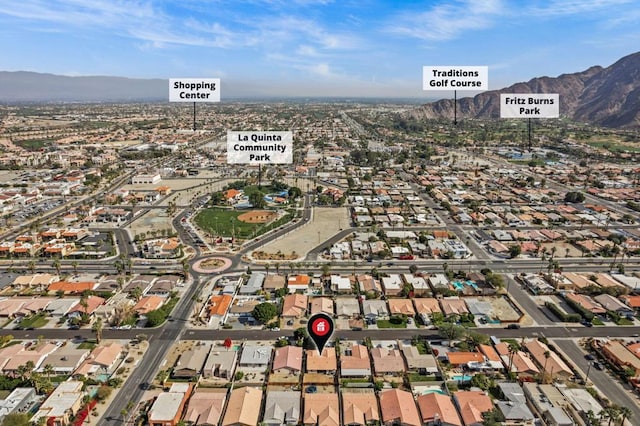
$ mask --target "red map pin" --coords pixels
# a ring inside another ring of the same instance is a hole
[[[322,354],[323,350],[333,333],[334,329],[334,324],[332,318],[328,315],[323,313],[319,313],[312,316],[307,323],[307,330],[310,337],[313,341],[320,354]]]

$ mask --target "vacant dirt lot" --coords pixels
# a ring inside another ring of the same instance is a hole
[[[279,251],[285,255],[294,252],[302,257],[311,250],[349,225],[348,209],[344,208],[315,208],[312,221],[308,224],[296,230],[277,240],[266,245],[259,250],[262,251],[275,254]]]

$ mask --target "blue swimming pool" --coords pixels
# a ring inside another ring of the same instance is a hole
[[[463,382],[470,381],[473,376],[464,374],[462,375],[455,375],[451,376],[451,380],[459,382]]]

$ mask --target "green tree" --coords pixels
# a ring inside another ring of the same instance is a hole
[[[468,331],[465,340],[470,348],[476,348],[480,345],[489,343],[489,336],[475,331]]]
[[[511,258],[515,258],[519,256],[521,253],[521,247],[519,244],[515,244],[509,247],[509,253]]]
[[[259,209],[264,207],[266,203],[264,199],[264,195],[263,193],[259,191],[254,191],[256,192],[252,192],[249,196],[249,201],[251,205],[255,208]]]
[[[467,330],[463,327],[452,323],[444,322],[438,328],[438,334],[442,337],[447,339],[451,341],[458,339],[464,335]]]
[[[28,414],[24,413],[12,413],[5,415],[2,422],[2,426],[29,426],[30,424],[29,418]]]
[[[155,327],[160,325],[164,322],[166,318],[166,314],[162,311],[159,309],[155,310],[154,310],[147,313],[147,327]]]
[[[584,194],[578,191],[569,191],[571,192],[567,192],[565,196],[564,201],[570,203],[580,203],[584,202],[585,198]]]
[[[296,187],[290,187],[288,191],[289,198],[293,201],[302,195],[302,192],[300,188]]]
[[[505,417],[497,408],[493,408],[492,410],[482,413],[483,421],[483,426],[497,426],[501,424],[501,422],[505,422]]]
[[[252,312],[253,317],[262,324],[266,324],[278,315],[278,310],[275,304],[265,302],[259,304],[255,306]]]

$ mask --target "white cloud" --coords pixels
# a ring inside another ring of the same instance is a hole
[[[485,29],[494,26],[496,22],[495,18],[506,13],[506,8],[501,0],[488,0],[481,2],[469,0],[450,3],[441,3],[422,13],[413,14],[405,13],[396,18],[396,22],[386,28],[390,32],[419,39],[436,41],[456,39],[467,31]]]
[[[599,10],[606,10],[616,6],[631,3],[631,0],[555,0],[551,1],[544,1],[542,6],[535,6],[528,8],[528,13],[539,16],[545,16],[552,17],[574,15],[593,12]]]

